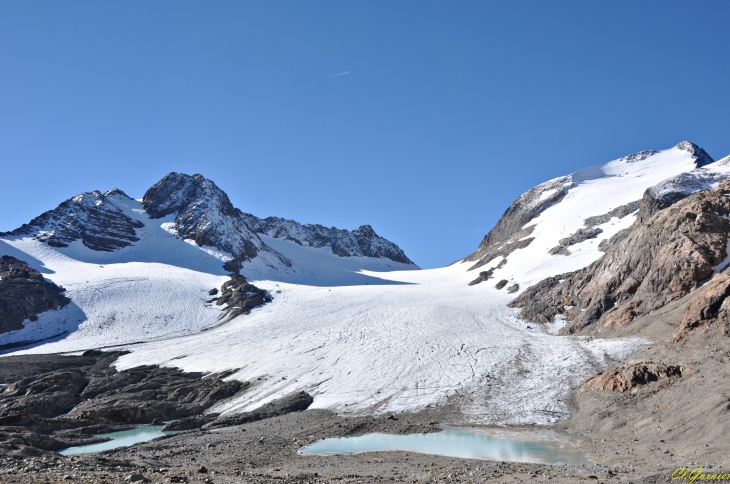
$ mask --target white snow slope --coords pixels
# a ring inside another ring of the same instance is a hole
[[[230,378],[254,383],[245,393],[211,411],[238,412],[254,408],[293,391],[305,390],[314,396],[313,408],[329,408],[344,414],[414,410],[458,400],[467,420],[477,423],[545,424],[568,416],[567,392],[589,375],[616,359],[626,358],[641,342],[637,340],[605,340],[555,335],[515,318],[516,312],[505,305],[515,296],[495,289],[491,283],[467,286],[477,275],[466,270],[471,264],[459,263],[440,269],[418,271],[387,259],[333,256],[331,249],[300,246],[294,242],[262,236],[264,242],[294,262],[291,272],[267,270],[265,266],[244,267],[243,274],[259,287],[270,290],[274,301],[221,325],[221,308],[206,302],[209,290],[227,280],[217,257],[170,234],[162,227],[169,219],[150,220],[138,202],[126,201],[125,212],[146,224],[136,232],[141,241],[114,253],[92,251],[77,242],[66,248],[55,248],[28,237],[0,238],[0,253],[16,256],[45,273],[46,277],[65,288],[73,304],[60,310],[47,312],[21,330],[0,335],[0,345],[57,336],[16,351],[20,353],[68,352],[100,347],[123,347],[132,351],[116,362],[119,369],[152,363],[205,372],[238,369]],[[495,277],[512,279],[524,287],[544,277],[580,268],[600,257],[597,238],[570,247],[571,256],[551,256],[547,251],[582,225],[586,217],[602,214],[619,205],[639,199],[646,188],[695,168],[688,153],[674,148],[632,163],[619,160],[591,170],[591,177],[576,177],[567,197],[538,216],[534,243],[511,254],[506,265],[495,272]],[[601,239],[632,223],[634,216],[604,223]]]
[[[511,283],[518,283],[523,290],[547,277],[580,269],[598,259],[603,253],[598,250],[600,242],[613,236],[619,231],[632,225],[637,217],[635,213],[620,219],[616,217],[596,227],[604,231],[596,237],[569,247],[571,255],[549,255],[549,250],[559,244],[560,239],[567,237],[583,227],[587,218],[608,213],[615,208],[641,199],[646,189],[657,185],[660,191],[672,188],[677,191],[676,184],[682,183],[686,190],[685,196],[692,192],[713,187],[730,174],[730,166],[726,160],[721,160],[697,169],[691,153],[680,148],[681,144],[670,149],[656,152],[641,152],[647,157],[630,155],[602,165],[581,170],[565,178],[567,184],[572,180],[572,186],[563,200],[550,207],[525,225],[535,225],[534,231],[526,237],[536,238],[528,246],[509,255],[507,264],[493,272],[495,280],[507,279]],[[500,258],[478,270],[482,271],[498,265]]]

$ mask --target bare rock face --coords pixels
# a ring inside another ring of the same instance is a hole
[[[527,290],[509,305],[522,308],[521,317],[529,320],[547,322],[557,314],[563,314],[571,322],[564,330],[572,334],[586,329],[629,323],[637,316],[648,313],[684,296],[707,280],[728,256],[726,251],[730,225],[726,218],[730,212],[730,181],[725,181],[712,190],[698,192],[659,212],[645,223],[637,223],[629,231],[623,231],[603,245],[606,254],[588,267],[573,273],[545,280]],[[706,313],[696,310],[695,318]],[[712,314],[715,301],[707,311]]]
[[[677,365],[667,365],[660,363],[643,362],[628,365],[624,365],[604,373],[599,373],[591,377],[580,385],[579,388],[584,387],[607,391],[623,392],[631,390],[639,386],[646,385],[663,379],[667,379],[682,376],[682,368]]]
[[[118,199],[132,200],[123,191],[116,189],[103,193],[97,191],[85,192],[61,203],[56,209],[48,211],[12,232],[0,233],[0,236],[20,236],[29,235],[54,247],[66,247],[78,239],[87,247],[95,251],[114,252],[139,240],[136,236],[136,229],[143,227],[142,223],[127,216],[114,201]]]
[[[494,271],[494,268],[493,268],[486,271],[484,271],[480,272],[478,277],[475,279],[469,282],[469,286],[472,286],[488,280],[493,277],[492,275]]]
[[[66,289],[45,280],[41,273],[31,268],[24,262],[10,256],[1,256],[0,261],[0,334],[23,328],[23,321],[27,319],[36,320],[37,315],[51,309],[57,309],[69,304],[70,300],[62,294]]]
[[[730,328],[730,287],[730,274],[722,273],[715,276],[700,290],[694,296],[685,307],[681,325],[674,331],[673,340],[678,341],[687,336],[692,330],[715,323],[723,324],[727,333]]]
[[[559,240],[559,245],[549,250],[549,253],[553,255],[570,255],[570,252],[567,248],[571,246],[596,237],[604,231],[599,228],[595,227],[593,228],[581,228],[568,237]]]
[[[509,281],[505,279],[503,279],[499,281],[495,286],[496,289],[500,290],[505,287],[508,283]]]
[[[531,225],[515,232],[505,239],[501,239],[496,242],[484,246],[484,241],[476,252],[465,259],[465,261],[477,261],[467,270],[473,270],[484,266],[500,256],[503,258],[498,267],[501,267],[507,263],[507,257],[516,250],[524,248],[530,245],[535,237],[528,237],[534,230],[535,226]]]

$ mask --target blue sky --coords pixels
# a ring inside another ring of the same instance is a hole
[[[558,2],[373,2],[169,2],[4,2],[0,3],[0,207],[0,231],[14,228],[81,191],[119,187],[136,198],[169,171],[203,174],[225,189],[236,207],[259,216],[276,216],[350,229],[366,223],[401,247],[421,267],[442,266],[471,253],[514,198],[539,182],[640,150],[667,148],[688,138],[717,158],[730,154],[730,28],[730,1]]]

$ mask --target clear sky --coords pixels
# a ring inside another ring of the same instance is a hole
[[[0,231],[13,229],[79,192],[117,187],[137,198],[167,172],[203,173],[227,192],[235,206],[261,217],[273,215],[350,230],[364,223],[402,247],[408,256],[423,267],[443,266],[470,253],[516,196],[542,181],[644,149],[664,149],[686,139],[701,145],[717,160],[730,152],[730,1],[559,2],[301,1],[212,2],[158,1],[7,1],[0,3]]]

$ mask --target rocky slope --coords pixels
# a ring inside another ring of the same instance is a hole
[[[31,268],[24,262],[8,255],[0,257],[0,334],[22,328],[25,319],[37,320],[37,315],[46,311],[65,307],[71,300],[62,294],[65,289],[45,280],[42,274]]]
[[[646,314],[683,297],[702,285],[715,274],[727,268],[730,225],[728,218],[730,211],[730,181],[724,181],[715,188],[698,192],[657,213],[646,221],[621,232],[603,244],[604,256],[584,269],[544,280],[527,290],[512,302],[511,306],[524,308],[520,317],[533,321],[550,322],[555,315],[565,316],[570,323],[565,330],[570,333],[578,333],[588,328],[598,330],[615,325],[627,324],[640,315]],[[717,316],[728,291],[728,278],[721,274],[712,279],[706,291],[708,294],[697,307],[690,302],[686,319],[689,327]]]

